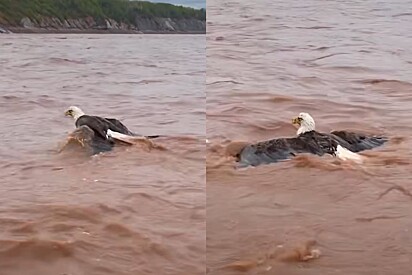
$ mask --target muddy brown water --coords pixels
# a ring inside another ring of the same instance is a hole
[[[314,0],[302,2],[260,0],[256,1],[222,1],[210,0],[208,4],[207,55],[207,135],[210,142],[207,151],[207,274],[410,274],[412,249],[412,189],[411,162],[412,56],[409,49],[412,44],[410,1],[383,2],[379,1],[322,1]],[[278,137],[295,136],[296,130],[289,122],[300,112],[308,112],[314,116],[319,131],[343,129],[386,135],[392,140],[381,148],[365,153],[369,159],[361,166],[343,163],[327,157],[322,158],[306,156],[282,163],[237,171],[233,170],[233,162],[224,161],[224,147],[234,141],[258,141]],[[308,242],[313,242],[321,254],[320,258],[305,262],[299,257],[286,259],[276,256],[280,253],[294,253]]]
[[[110,274],[204,274],[205,266],[205,84],[205,37],[195,35],[31,35],[14,34],[0,36],[0,114],[1,118],[0,181],[2,196],[0,211],[0,275],[26,274],[70,274],[77,275]],[[66,107],[76,104],[87,113],[118,118],[133,131],[143,134],[158,134],[169,136],[156,142],[167,150],[148,150],[138,146],[119,147],[112,151],[92,158],[86,156],[76,145],[58,154],[57,150],[74,128],[74,122],[63,115]]]

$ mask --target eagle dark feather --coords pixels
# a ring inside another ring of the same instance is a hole
[[[95,135],[105,139],[107,139],[107,132],[110,128],[113,131],[110,127],[110,126],[114,127],[113,126],[110,122],[103,118],[96,116],[83,115],[77,119],[75,124],[77,128],[84,125],[87,126],[94,131]]]

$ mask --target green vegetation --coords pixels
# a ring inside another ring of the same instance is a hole
[[[113,0],[0,0],[0,22],[4,20],[12,24],[18,24],[23,17],[36,18],[40,16],[56,17],[60,19],[76,19],[91,16],[98,20],[106,18],[111,18],[119,22],[123,22],[133,24],[137,15],[138,16],[149,18],[156,17],[171,18],[176,19],[191,18],[205,20],[207,12],[203,9],[198,10],[196,9],[162,3],[154,3],[143,1]]]

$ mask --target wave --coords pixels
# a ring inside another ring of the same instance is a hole
[[[25,240],[0,240],[0,254],[2,257],[19,258],[24,257],[22,258],[46,262],[58,260],[62,258],[68,257],[72,257],[75,253],[76,241],[71,242],[67,241],[59,241],[42,239],[36,238]]]

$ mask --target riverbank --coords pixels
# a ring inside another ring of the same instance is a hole
[[[193,34],[205,34],[205,32],[199,31],[200,32],[193,31],[189,31],[185,32],[181,31],[173,31],[175,32],[167,31],[143,31],[145,32],[134,30],[108,30],[86,29],[46,29],[40,28],[28,29],[16,27],[12,27],[8,29],[0,28],[0,33],[14,33],[37,34],[94,34]]]
[[[203,34],[207,31],[205,21],[194,19],[181,19],[159,18],[136,18],[135,24],[120,23],[112,19],[107,19],[97,22],[94,18],[89,17],[78,19],[73,19],[61,20],[57,18],[41,17],[38,20],[25,17],[21,19],[20,24],[8,25],[6,24],[0,25],[0,33],[6,33],[10,32],[15,33],[84,33],[137,34],[187,34]]]

